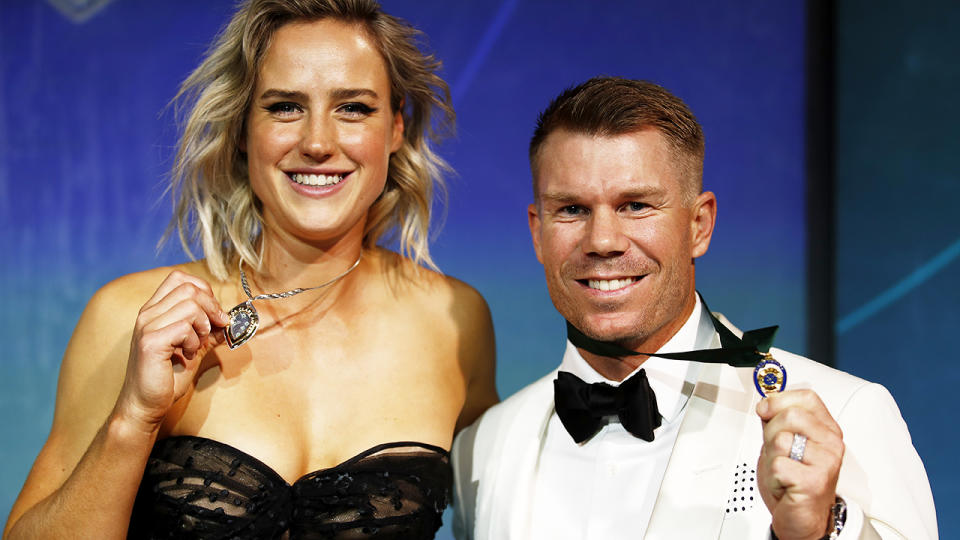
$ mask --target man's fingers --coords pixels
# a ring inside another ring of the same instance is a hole
[[[757,406],[757,413],[763,421],[768,422],[785,411],[794,408],[803,410],[814,416],[818,422],[837,434],[842,436],[841,429],[820,398],[813,390],[793,390],[772,394],[759,402]]]
[[[758,481],[763,483],[760,495],[767,493],[773,497],[775,504],[786,495],[795,499],[791,503],[803,503],[805,498],[814,499],[821,497],[822,493],[829,490],[833,482],[833,461],[835,457],[832,453],[817,445],[809,445],[801,461],[796,461],[785,455],[767,455],[762,458],[767,461],[765,474],[759,475]]]
[[[832,426],[822,422],[820,417],[803,408],[794,407],[782,411],[767,422],[763,427],[764,444],[769,444],[778,438],[782,441],[788,438],[792,441],[793,434],[800,434],[806,436],[808,440],[829,445],[842,445],[842,434]]]
[[[842,446],[839,450],[835,444],[823,443],[808,438],[805,444],[800,463],[811,466],[833,468],[842,458]],[[767,447],[767,453],[774,457],[790,457],[795,434],[787,432],[780,432]]]

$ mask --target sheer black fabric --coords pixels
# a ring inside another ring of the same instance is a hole
[[[441,524],[441,515],[449,500],[452,475],[447,451],[435,446],[413,442],[400,442],[378,445],[334,467],[307,474],[290,485],[272,469],[257,459],[231,446],[204,438],[181,436],[158,440],[150,456],[132,514],[128,539],[287,539],[292,540],[337,539],[432,539]]]

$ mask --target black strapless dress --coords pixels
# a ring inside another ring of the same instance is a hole
[[[176,436],[157,441],[151,453],[132,513],[128,538],[139,539],[362,539],[432,539],[441,524],[441,514],[449,501],[452,478],[448,452],[442,448],[417,442],[397,442],[378,445],[336,466],[307,474],[290,485],[269,466],[236,448],[210,439],[188,436]]]

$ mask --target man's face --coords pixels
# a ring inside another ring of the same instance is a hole
[[[695,306],[694,259],[707,251],[715,218],[716,200],[709,191],[692,198],[667,140],[653,128],[614,136],[595,136],[560,130],[549,134],[535,159],[537,204],[529,206],[529,223],[536,253],[545,270],[548,288],[555,307],[565,318],[590,337],[620,343],[635,350],[654,351],[666,342],[682,325]]]

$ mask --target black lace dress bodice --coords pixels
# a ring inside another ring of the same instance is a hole
[[[136,539],[287,539],[292,540],[337,539],[432,539],[441,524],[441,515],[449,500],[452,475],[447,451],[435,446],[413,442],[398,442],[378,445],[334,467],[307,474],[290,485],[266,464],[233,447],[210,439],[188,436],[176,436],[157,441],[151,453],[132,513],[128,537]]]

